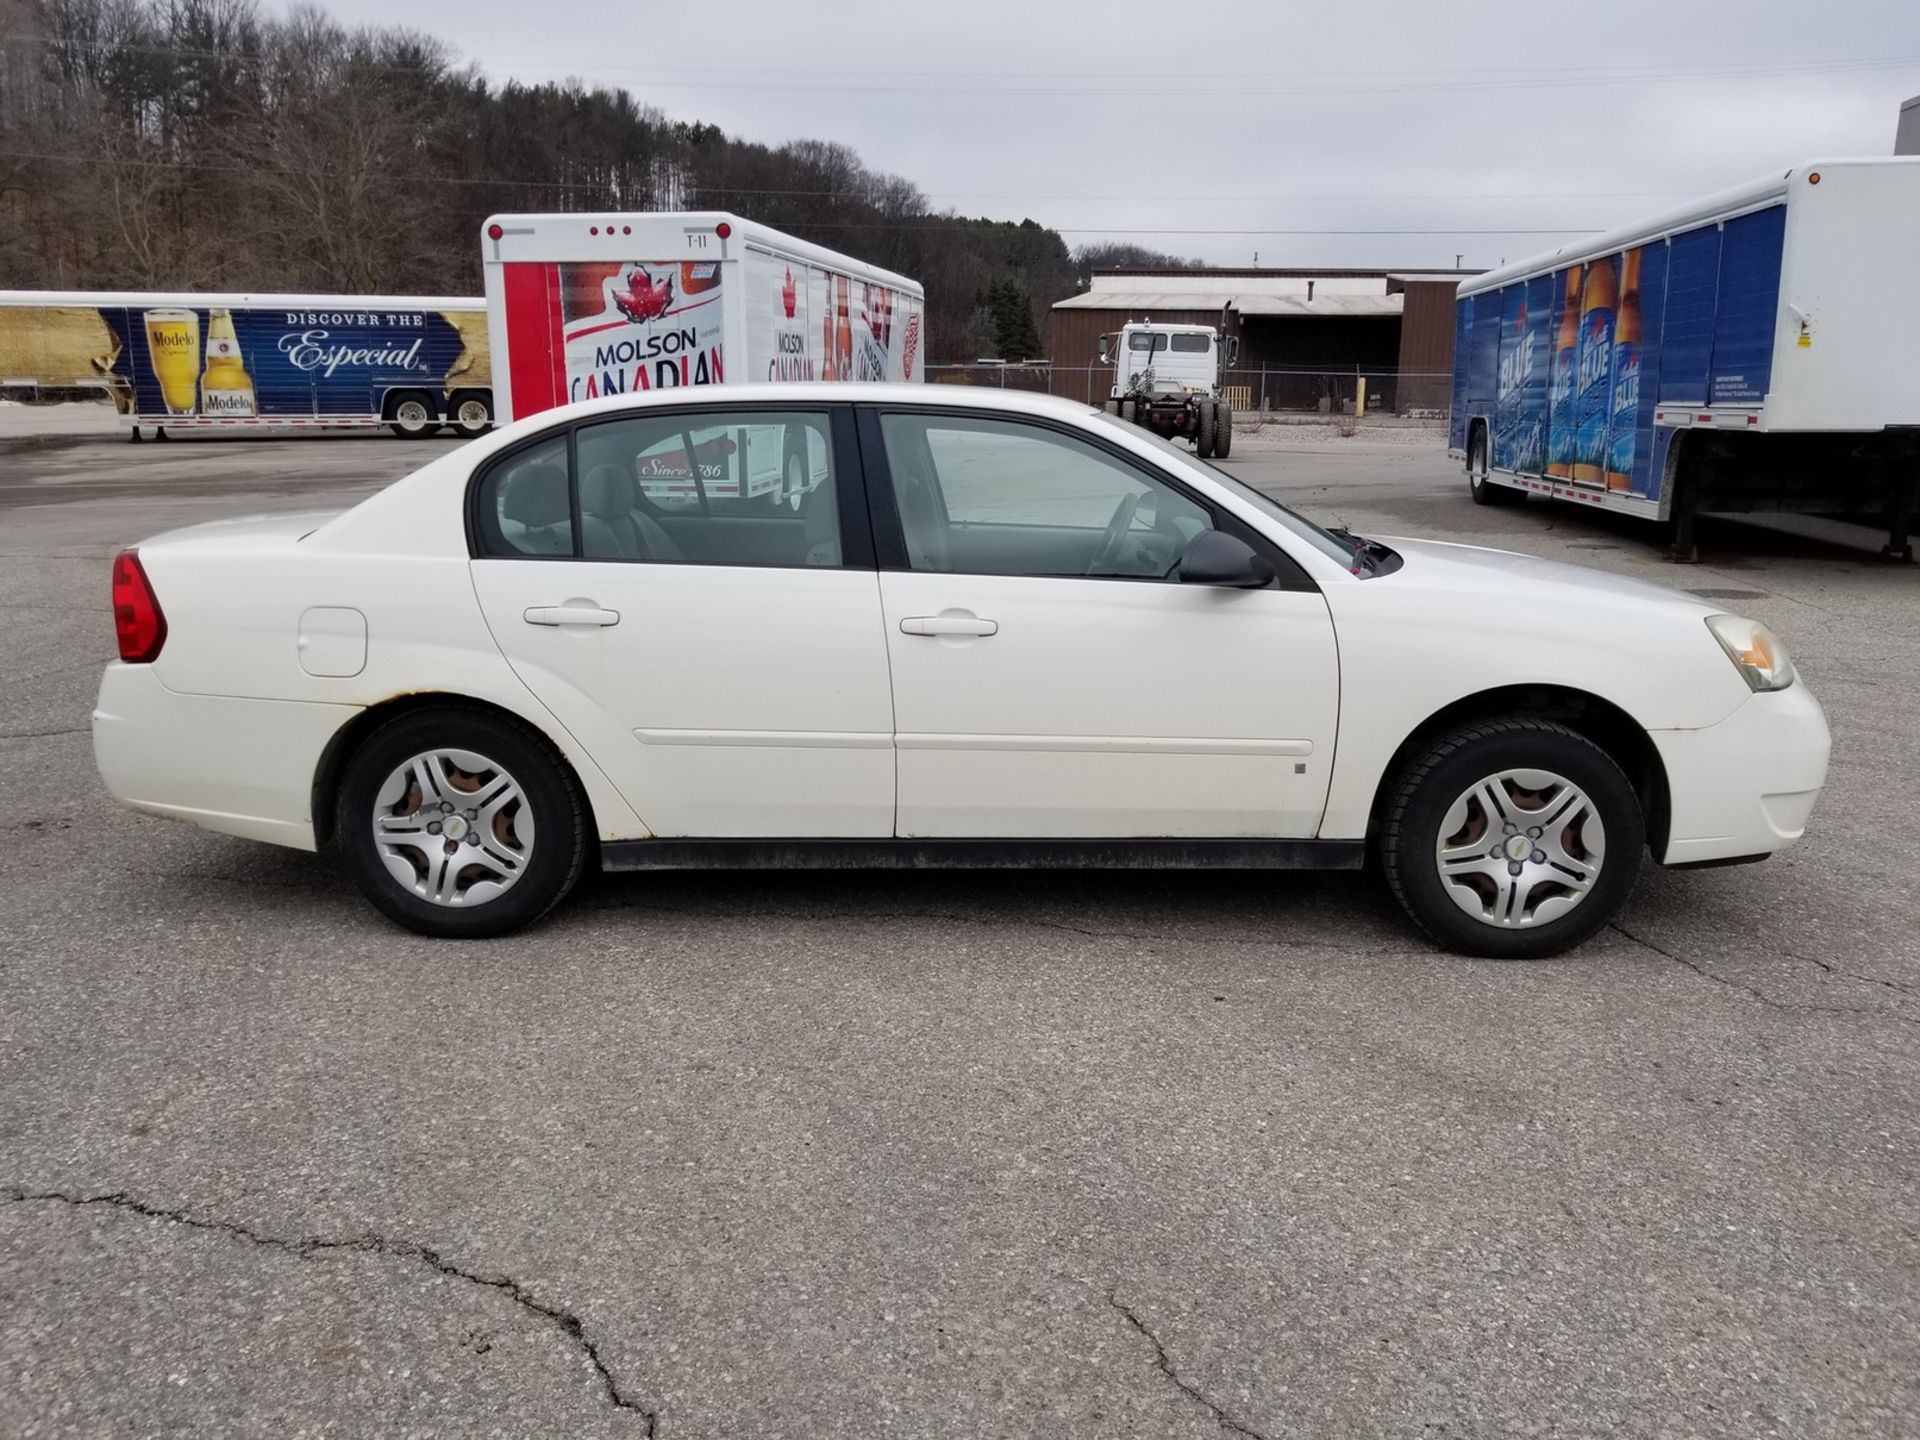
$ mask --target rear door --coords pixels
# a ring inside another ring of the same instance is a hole
[[[567,429],[497,460],[475,485],[473,580],[489,625],[516,672],[594,756],[655,835],[691,837],[885,837],[893,828],[892,705],[877,586],[848,410],[822,405],[790,408],[714,406],[648,411]]]

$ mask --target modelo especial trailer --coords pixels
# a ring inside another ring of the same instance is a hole
[[[142,292],[0,291],[0,386],[40,392],[103,391],[111,398],[138,440],[144,425],[159,433],[194,430],[325,430],[389,426],[405,436],[430,436],[444,424],[469,437],[486,431],[495,417],[484,302],[474,298]]]

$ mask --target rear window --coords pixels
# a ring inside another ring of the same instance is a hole
[[[575,552],[566,436],[562,435],[515,453],[489,470],[482,480],[477,513],[482,553],[491,556],[572,556]]]

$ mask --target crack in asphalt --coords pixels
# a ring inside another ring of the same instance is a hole
[[[59,1203],[70,1207],[107,1206],[182,1227],[223,1235],[303,1258],[325,1251],[351,1251],[419,1262],[446,1276],[500,1293],[559,1330],[592,1365],[612,1406],[642,1417],[649,1440],[657,1434],[658,1413],[625,1395],[579,1316],[566,1309],[542,1302],[511,1276],[486,1276],[460,1267],[429,1246],[392,1240],[374,1233],[343,1239],[312,1237],[289,1239],[260,1232],[236,1222],[210,1219],[141,1201],[123,1192],[76,1195],[58,1191],[31,1192],[14,1186],[5,1191],[7,1203]]]
[[[74,727],[24,732],[0,732],[0,740],[28,739],[88,733],[90,726]]]
[[[1849,970],[1811,956],[1805,956],[1792,952],[1785,952],[1792,958],[1818,967],[1830,975],[1837,975],[1863,983],[1873,984],[1908,994],[1914,989],[1913,985],[1879,976]]]
[[[1178,1374],[1164,1345],[1155,1333],[1132,1308],[1119,1300],[1116,1293],[1108,1292],[1107,1301],[1131,1326],[1155,1348],[1155,1367],[1181,1392],[1206,1409],[1224,1430],[1255,1440],[1269,1440],[1264,1434],[1236,1419],[1220,1405]]]
[[[1889,1010],[1807,1004],[1780,1000],[1746,983],[1726,977],[1633,933],[1617,923],[1609,921],[1608,927],[1640,947],[1682,966],[1705,979],[1745,994],[1774,1010],[1788,1014],[1819,1013],[1868,1016],[1910,1026],[1920,1026],[1920,1021]]]

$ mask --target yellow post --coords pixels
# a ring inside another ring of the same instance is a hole
[[[1356,418],[1364,417],[1366,406],[1366,383],[1364,375],[1356,378],[1356,391],[1355,414]]]

